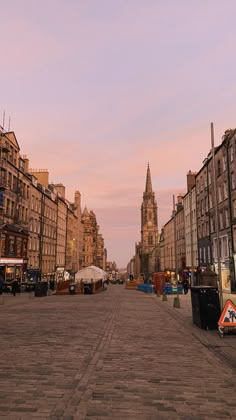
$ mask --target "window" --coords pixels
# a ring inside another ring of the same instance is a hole
[[[215,221],[213,217],[211,217],[210,222],[211,226],[210,226],[211,228],[211,232],[212,234],[215,230]]]
[[[208,183],[210,186],[211,182],[211,171],[209,171],[208,174]]]
[[[226,169],[226,155],[223,155],[223,161],[222,159],[223,167],[223,171],[227,170]]]
[[[223,252],[223,247],[222,238],[219,238],[219,257],[222,258]]]
[[[219,184],[218,189],[218,202],[221,202],[222,200],[221,190],[221,186]]]
[[[234,146],[230,145],[229,150],[230,161],[231,163],[234,159],[233,151],[233,147]]]
[[[236,200],[233,200],[233,217],[236,217]]]
[[[210,191],[209,196],[209,207],[212,208],[212,194]]]
[[[205,211],[208,212],[208,197],[206,197],[205,200]]]
[[[227,183],[228,182],[224,181],[223,188],[223,197],[225,200],[228,196],[227,189]]]
[[[220,176],[221,174],[221,164],[219,159],[217,162],[217,175]]]
[[[221,226],[219,226],[221,230],[223,227],[223,215],[222,210],[219,215],[219,220],[220,218],[219,223],[220,221],[219,225]]]
[[[148,236],[148,245],[152,245],[153,243],[153,237],[152,236]]]
[[[230,226],[229,225],[229,212],[228,208],[225,208],[225,217],[226,227]]]
[[[228,237],[226,236],[225,235],[222,239],[222,249],[223,257],[226,258],[227,258],[229,254],[228,247]]]
[[[232,172],[231,175],[231,183],[232,189],[235,189],[235,183],[234,172]]]

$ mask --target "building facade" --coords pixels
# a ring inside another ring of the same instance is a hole
[[[186,259],[186,269],[191,273],[195,272],[197,268],[198,264],[198,257],[197,234],[196,211],[196,198],[195,175],[197,174],[190,171],[187,175],[187,188],[188,192],[186,194],[183,198],[184,213],[185,221],[185,243],[186,249],[185,247]],[[192,178],[192,183],[188,182],[188,178]],[[192,279],[194,275],[192,274]]]
[[[143,201],[141,207],[141,238],[140,261],[140,266],[141,274],[145,280],[152,279],[153,274],[157,269],[157,263],[159,258],[158,241],[158,230],[157,209],[157,205],[155,197],[155,193],[153,192],[151,178],[150,168],[148,163],[146,178],[146,183],[145,190],[143,194]]]
[[[29,201],[30,181],[25,175],[24,159],[20,156],[20,149],[16,138],[14,132],[6,132],[0,126],[0,276],[3,282],[10,282],[16,279],[20,282],[24,280],[26,271],[28,258],[27,253],[29,233],[28,229],[29,217]]]

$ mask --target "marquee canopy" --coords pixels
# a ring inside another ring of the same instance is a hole
[[[78,282],[82,280],[85,282],[91,282],[92,279],[93,281],[94,282],[100,280],[101,280],[105,281],[107,278],[107,274],[105,271],[98,267],[94,266],[90,266],[86,267],[77,272],[75,276],[75,282]]]

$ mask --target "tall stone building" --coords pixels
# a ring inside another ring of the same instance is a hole
[[[97,223],[96,216],[92,210],[89,212],[86,206],[82,214],[83,239],[82,265],[82,267],[86,267],[92,265],[94,265],[102,269],[106,270],[106,260],[107,256],[106,251],[104,247],[104,241],[103,237],[99,232],[100,227]]]
[[[185,236],[186,258],[186,268],[191,271],[192,281],[193,285],[193,272],[197,269],[198,263],[198,258],[197,235],[196,210],[196,190],[195,181],[196,173],[189,171],[187,175],[187,192],[184,197],[183,201],[185,220]]]
[[[175,249],[176,255],[175,267],[176,273],[183,274],[183,271],[186,267],[186,256],[185,233],[185,222],[184,215],[183,198],[182,194],[177,196],[177,201],[175,210],[175,237],[176,245]]]
[[[29,232],[28,230],[29,216],[29,197],[30,181],[25,175],[24,160],[20,154],[20,148],[14,132],[7,132],[0,126],[0,278],[4,281],[9,282],[15,279],[22,281],[27,265],[27,252]]]
[[[143,201],[141,207],[141,235],[140,258],[140,266],[141,274],[145,280],[152,278],[152,274],[157,270],[158,260],[158,232],[157,209],[157,205],[155,197],[155,193],[153,192],[152,187],[150,168],[148,163],[146,178],[146,185],[145,190],[143,194]]]

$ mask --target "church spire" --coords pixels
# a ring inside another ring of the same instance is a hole
[[[151,193],[153,192],[152,189],[151,175],[149,166],[149,162],[147,168],[146,183],[145,193]]]

